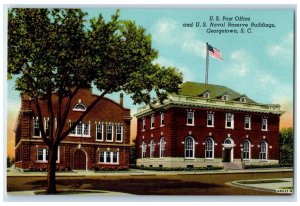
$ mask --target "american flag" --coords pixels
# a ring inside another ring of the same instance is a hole
[[[223,61],[223,58],[222,58],[220,50],[217,50],[219,49],[213,47],[207,43],[207,48],[210,55],[211,56],[220,60]]]

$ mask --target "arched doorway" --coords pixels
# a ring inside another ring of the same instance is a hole
[[[226,138],[223,145],[223,162],[233,162],[233,154],[234,140],[233,142],[232,138]]]
[[[73,156],[74,160],[73,158],[74,168],[72,169],[79,170],[84,170],[88,169],[86,167],[87,163],[87,159],[86,155],[84,151],[80,149],[77,149],[74,153],[74,158]]]

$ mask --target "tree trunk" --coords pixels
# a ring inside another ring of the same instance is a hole
[[[56,160],[58,148],[58,146],[52,145],[50,147],[49,145],[48,155],[49,153],[48,162],[48,168],[47,185],[47,193],[50,194],[55,194],[56,192]]]

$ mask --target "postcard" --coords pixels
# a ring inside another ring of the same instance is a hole
[[[14,201],[16,197],[45,197],[50,194],[72,197],[91,196],[96,199],[105,196],[125,196],[130,199],[133,195],[146,195],[195,196],[200,198],[207,195],[220,196],[275,196],[292,198],[294,190],[294,132],[293,128],[294,110],[293,106],[294,94],[295,8],[275,8],[271,7],[253,8],[225,8],[202,7],[168,8],[124,7],[104,8],[99,5],[94,7],[62,8],[27,8],[7,7],[7,83],[8,87],[7,122],[7,199]]]

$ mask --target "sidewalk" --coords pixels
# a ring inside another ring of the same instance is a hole
[[[232,186],[235,186],[245,188],[270,191],[283,194],[291,194],[293,193],[293,189],[286,189],[289,188],[293,188],[293,179],[291,178],[277,178],[275,179],[266,179],[246,180],[240,180],[229,183],[228,184]]]
[[[279,172],[284,172],[293,171],[293,168],[268,168],[264,169],[257,169],[235,170],[214,170],[192,171],[153,171],[149,170],[131,169],[128,171],[96,171],[98,172],[92,171],[83,171],[77,170],[79,171],[61,172],[56,172],[56,177],[72,176],[76,177],[81,176],[83,177],[88,176],[145,176],[168,175],[189,175],[212,174],[219,174],[226,173],[224,174],[239,173],[256,173]],[[47,176],[47,172],[44,171],[40,172],[22,172],[21,170],[14,168],[8,168],[7,171],[7,177],[28,176]]]

